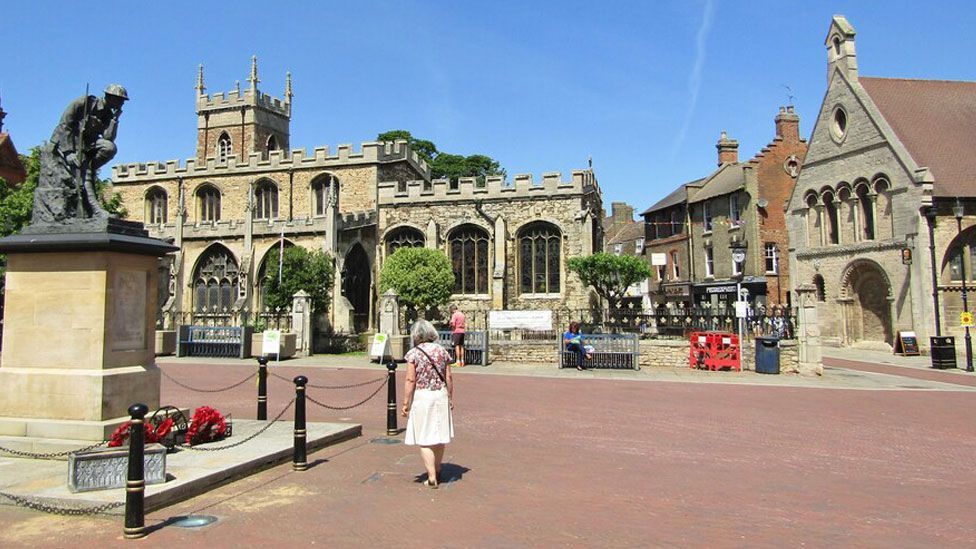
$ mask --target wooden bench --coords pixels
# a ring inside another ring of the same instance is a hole
[[[583,334],[583,343],[594,348],[589,359],[584,358],[584,367],[599,369],[639,369],[639,343],[637,334]],[[561,334],[558,343],[558,360],[559,368],[575,368],[577,363],[576,353],[565,350],[565,343]]]
[[[469,331],[465,333],[465,343],[464,347],[465,361],[465,365],[476,365],[487,366],[488,360],[487,331]],[[449,354],[452,361],[456,361],[455,355],[455,349],[451,339],[452,332],[448,331],[438,331],[439,343]]]

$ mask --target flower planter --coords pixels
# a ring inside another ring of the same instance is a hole
[[[279,347],[280,353],[280,358],[284,359],[292,357],[296,353],[297,337],[297,333],[281,333],[281,342]],[[263,332],[259,333],[257,332],[252,334],[251,343],[251,355],[257,357],[265,355],[262,351]],[[268,356],[274,356],[273,354]]]

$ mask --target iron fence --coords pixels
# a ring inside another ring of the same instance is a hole
[[[254,311],[246,308],[240,309],[205,310],[197,311],[172,311],[164,313],[169,316],[173,326],[197,326],[220,327],[248,326],[258,333],[267,329],[288,332],[292,331],[292,316],[290,308],[267,309]]]

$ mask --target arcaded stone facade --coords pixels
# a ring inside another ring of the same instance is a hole
[[[337,275],[328,320],[335,331],[363,331],[375,328],[377,281],[384,258],[399,245],[420,245],[443,250],[455,265],[456,283],[454,301],[478,318],[491,309],[541,309],[580,308],[590,306],[592,295],[566,267],[568,258],[589,254],[602,245],[601,192],[592,170],[575,171],[569,181],[562,181],[559,174],[545,174],[541,183],[524,174],[507,183],[500,177],[454,181],[432,180],[428,166],[404,143],[364,143],[359,150],[343,144],[333,153],[326,147],[288,152],[292,79],[287,78],[284,101],[266,95],[257,88],[257,65],[254,61],[247,89],[212,95],[205,94],[202,67],[197,84],[197,151],[195,159],[116,166],[113,170],[114,191],[120,193],[132,220],[144,222],[154,237],[172,239],[180,249],[171,263],[169,287],[160,290],[164,311],[222,315],[245,308],[251,311],[262,308],[260,281],[268,254],[277,253],[281,242],[327,252],[335,258]]]
[[[825,343],[891,349],[898,332],[914,331],[922,348],[926,348],[939,316],[942,333],[961,335],[959,290],[964,277],[972,282],[973,214],[973,198],[976,193],[976,165],[972,154],[976,126],[971,105],[976,104],[976,83],[859,77],[853,28],[843,16],[834,16],[826,38],[828,86],[810,143],[808,155],[788,206],[788,230],[790,234],[792,287],[811,283],[817,288],[818,312]],[[962,209],[961,234],[952,210],[958,199]],[[933,295],[933,268],[937,274],[938,310]],[[931,212],[935,226],[931,240],[926,215]]]

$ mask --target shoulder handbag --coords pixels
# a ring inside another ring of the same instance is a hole
[[[435,361],[419,346],[414,347],[423,354],[429,361],[433,369],[442,382],[446,384],[446,379],[444,375],[440,371]]]

